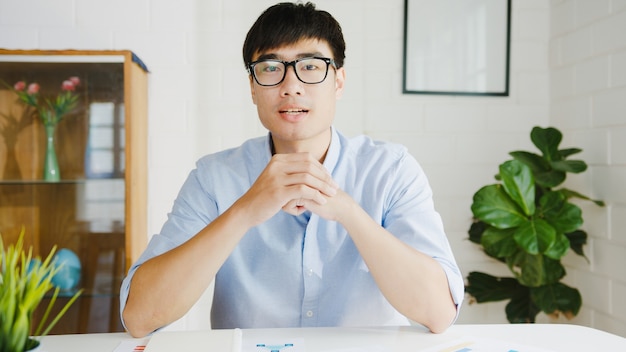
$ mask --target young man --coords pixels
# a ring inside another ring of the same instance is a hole
[[[252,139],[238,147],[201,158],[184,184],[160,233],[154,236],[140,259],[133,266],[123,284],[121,296],[123,322],[133,336],[143,336],[176,320],[187,312],[214,279],[215,287],[211,316],[212,328],[249,328],[315,326],[407,325],[411,319],[435,332],[444,331],[454,320],[463,297],[463,280],[450,249],[439,215],[434,209],[429,184],[419,165],[404,147],[360,137],[348,139],[332,127],[336,101],[342,94],[346,75],[343,66],[345,46],[340,26],[330,14],[315,9],[314,5],[283,3],[268,8],[250,29],[243,47],[244,61],[249,71],[251,95],[261,121],[269,132],[268,136]]]

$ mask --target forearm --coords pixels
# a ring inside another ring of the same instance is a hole
[[[389,302],[400,312],[409,318],[427,327],[434,332],[443,332],[451,323],[456,315],[456,308],[451,295],[446,275],[441,265],[431,257],[414,249],[401,241],[375,222],[358,204],[353,203],[342,216],[341,222],[351,236],[355,244],[368,267],[377,284]]]
[[[212,222],[195,236],[180,246],[147,261],[138,268],[133,277],[128,298],[123,314],[124,321],[131,335],[139,337],[145,335],[182,317],[197,300],[210,284],[219,269],[245,233],[248,227],[234,209],[226,212]]]

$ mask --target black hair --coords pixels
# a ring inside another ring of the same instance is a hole
[[[337,68],[342,67],[345,59],[345,43],[340,25],[328,12],[316,9],[314,4],[308,3],[281,3],[271,6],[260,15],[247,34],[243,47],[243,59],[246,66],[250,64],[255,53],[257,53],[295,43],[304,39],[316,39],[325,40],[330,46]]]

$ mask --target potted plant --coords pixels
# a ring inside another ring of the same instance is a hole
[[[54,276],[63,265],[57,265],[54,259],[55,246],[43,261],[38,258],[34,258],[32,246],[26,252],[23,247],[24,230],[22,230],[16,243],[10,245],[6,249],[0,234],[0,352],[20,352],[33,350],[39,346],[40,341],[29,336],[43,336],[47,335],[83,291],[77,291],[52,320],[46,325],[53,306],[60,292],[59,288],[54,286],[52,282]],[[34,312],[48,291],[52,291],[49,302],[39,324],[34,331],[32,326]]]
[[[541,151],[541,155],[525,151],[516,151],[509,153],[514,159],[502,163],[496,176],[497,183],[482,187],[474,194],[471,209],[475,218],[469,230],[469,239],[482,247],[486,254],[505,264],[512,273],[512,277],[498,277],[480,272],[469,272],[467,279],[466,291],[470,296],[470,300],[479,303],[508,300],[505,310],[508,321],[512,323],[534,322],[539,311],[555,317],[562,314],[568,318],[577,315],[582,304],[582,299],[578,290],[560,282],[567,273],[560,260],[570,249],[584,258],[583,246],[587,239],[587,233],[580,229],[583,222],[582,211],[578,206],[570,202],[571,197],[590,200],[600,206],[604,205],[603,201],[592,200],[582,194],[566,188],[555,189],[565,181],[567,172],[580,173],[587,169],[587,164],[581,160],[567,160],[570,156],[583,151],[577,148],[559,149],[563,134],[555,128],[533,127],[530,136],[533,144]]]

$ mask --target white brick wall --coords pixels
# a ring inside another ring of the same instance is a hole
[[[569,177],[568,186],[596,198],[604,199],[608,203],[604,209],[587,203],[582,205],[585,222],[584,227],[590,236],[590,244],[585,248],[591,264],[579,263],[568,257],[568,277],[572,276],[572,283],[581,290],[583,297],[583,311],[573,322],[591,326],[626,336],[626,314],[623,297],[626,280],[623,269],[626,265],[626,209],[626,156],[626,68],[626,0],[561,0],[551,2],[550,70],[551,74],[551,124],[558,126],[564,131],[566,143],[584,149],[580,157],[590,163],[590,168],[584,176]]]
[[[587,250],[592,265],[571,260],[571,278],[586,293],[599,282],[609,291],[610,303],[600,309],[595,305],[585,306],[575,322],[603,328],[626,335],[623,293],[626,281],[611,264],[624,268],[626,196],[624,190],[626,133],[626,1],[622,0],[526,0],[513,2],[510,89],[510,97],[466,97],[402,95],[403,0],[318,0],[317,6],[332,13],[342,23],[347,43],[347,89],[338,107],[336,126],[350,135],[366,133],[376,137],[405,143],[422,164],[429,177],[452,244],[463,272],[477,270],[507,275],[504,267],[491,261],[467,240],[472,195],[479,187],[492,182],[499,163],[507,159],[509,150],[534,148],[528,139],[532,126],[553,124],[565,130],[567,143],[585,148],[584,158],[594,163],[589,175],[580,180],[583,192],[612,200],[606,209],[590,212],[601,220],[586,222],[591,234],[602,228],[607,237],[594,239]],[[150,67],[149,106],[149,234],[158,232],[186,175],[200,155],[240,144],[245,139],[265,133],[257,120],[241,58],[241,44],[250,25],[262,10],[277,1],[263,0],[156,0],[91,2],[63,0],[0,1],[0,47],[19,49],[131,49]],[[458,322],[506,322],[502,304],[466,305]],[[178,326],[199,327],[205,325],[208,299]],[[602,263],[592,261],[603,256]]]

